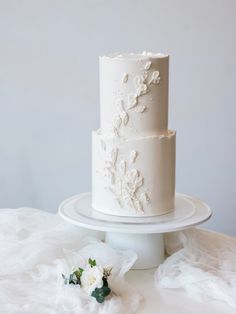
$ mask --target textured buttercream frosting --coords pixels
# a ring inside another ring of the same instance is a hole
[[[154,53],[144,52],[139,54],[127,53],[115,53],[100,57],[100,106],[101,128],[93,134],[93,175],[92,179],[93,207],[98,210],[110,214],[128,216],[146,216],[162,214],[171,211],[174,207],[175,181],[175,131],[168,131],[168,72],[169,56],[161,53]]]
[[[142,53],[113,53],[102,56],[101,58],[105,57],[106,58],[115,58],[132,59],[138,59],[157,58],[168,57],[168,55],[163,53],[156,53],[143,51]]]

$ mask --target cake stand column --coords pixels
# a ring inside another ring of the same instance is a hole
[[[105,241],[114,248],[117,249],[127,250],[128,249],[132,250],[136,252],[138,256],[137,260],[132,269],[148,269],[156,267],[160,265],[164,260],[164,243],[163,234],[159,233],[141,234],[131,233],[127,233],[107,232],[105,237]]]

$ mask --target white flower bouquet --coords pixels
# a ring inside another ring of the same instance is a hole
[[[67,278],[63,273],[62,276],[64,280],[64,284],[80,285],[81,289],[87,294],[95,298],[99,303],[104,303],[105,299],[111,292],[111,290],[108,285],[108,278],[111,274],[112,268],[110,267],[102,267],[97,265],[96,261],[89,258],[88,264],[84,269],[79,267],[73,270],[71,274]]]

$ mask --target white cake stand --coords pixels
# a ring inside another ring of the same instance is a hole
[[[212,214],[210,207],[202,201],[196,198],[182,194],[176,194],[175,201],[175,208],[173,212],[164,215],[151,217],[129,217],[109,215],[101,213],[93,209],[91,205],[91,193],[84,193],[72,197],[64,201],[59,207],[59,215],[67,221],[73,224],[84,228],[101,231],[105,231],[105,241],[115,248],[122,249],[132,249],[137,253],[138,257],[133,269],[144,269],[156,267],[162,263],[164,259],[164,248],[163,233],[176,231],[188,228],[202,223],[208,220]]]

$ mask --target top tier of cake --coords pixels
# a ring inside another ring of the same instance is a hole
[[[118,54],[108,55],[100,57],[100,101],[101,129],[103,134],[110,137],[116,136],[127,138],[133,138],[151,136],[167,133],[168,127],[168,69],[169,59],[168,55],[157,53],[159,54],[147,53],[145,52],[141,54]]]

